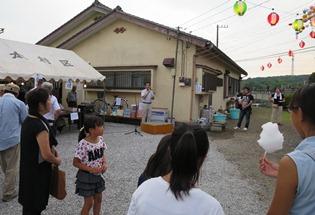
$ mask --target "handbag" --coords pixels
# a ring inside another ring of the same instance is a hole
[[[54,197],[59,200],[63,200],[66,196],[67,195],[66,188],[66,181],[65,172],[61,170],[59,170],[58,166],[53,165],[52,167],[52,171],[50,187],[50,194]]]

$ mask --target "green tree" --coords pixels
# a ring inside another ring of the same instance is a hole
[[[309,77],[309,83],[315,83],[315,72],[313,72]]]

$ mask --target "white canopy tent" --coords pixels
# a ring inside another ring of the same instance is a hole
[[[102,81],[106,78],[72,51],[61,49],[42,46],[30,44],[8,40],[0,39],[0,79],[4,79],[9,78],[13,80],[21,79],[28,80],[32,78],[36,79],[44,77],[47,81],[52,79],[56,81],[60,80],[67,81],[69,80],[78,81],[76,80],[89,82],[94,81]]]

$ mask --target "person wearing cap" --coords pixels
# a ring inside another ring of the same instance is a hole
[[[61,113],[61,109],[57,99],[53,94],[52,96],[53,84],[49,82],[44,82],[43,84],[42,82],[41,88],[42,88],[46,89],[49,93],[50,94],[51,106],[50,111],[43,116],[48,120],[50,126],[51,126],[53,133],[54,131],[54,135],[56,134],[55,121],[60,115]]]
[[[0,97],[2,97],[4,93],[5,87],[5,85],[4,84],[0,84]]]
[[[17,178],[18,166],[20,155],[20,137],[21,125],[27,115],[27,110],[25,104],[21,101],[16,98],[18,95],[20,89],[16,84],[10,83],[5,86],[4,94],[0,99],[0,165],[4,173],[5,178],[4,179],[3,192],[2,201],[6,202],[12,200],[17,196],[16,185]]]

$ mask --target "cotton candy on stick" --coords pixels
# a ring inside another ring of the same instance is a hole
[[[278,124],[269,122],[263,125],[262,126],[262,131],[260,135],[260,140],[259,138],[258,143],[265,151],[265,157],[266,153],[272,153],[278,150],[282,149],[283,145],[284,138],[282,133],[279,130]]]

